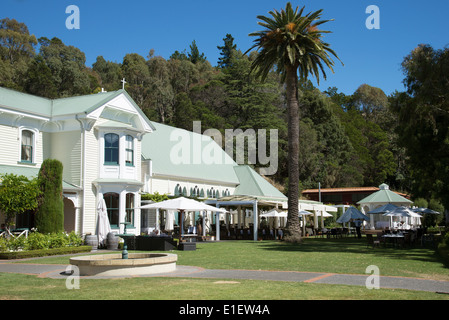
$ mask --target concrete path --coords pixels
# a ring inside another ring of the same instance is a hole
[[[284,281],[312,283],[316,283],[365,286],[368,278],[371,274],[361,275],[305,272],[287,271],[236,270],[206,269],[198,267],[178,265],[176,271],[165,273],[148,275],[148,277],[181,277],[198,278],[221,279],[244,280],[242,279],[257,280]],[[422,279],[402,277],[380,276],[378,284],[380,288],[403,289],[434,292],[449,294],[449,281],[426,280]],[[35,275],[39,277],[58,279],[66,279],[69,275],[66,271],[68,265],[58,265],[38,264],[20,263],[0,262],[0,272],[18,273]],[[106,277],[90,276],[85,276],[80,279],[101,279]]]

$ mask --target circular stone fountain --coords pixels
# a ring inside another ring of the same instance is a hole
[[[149,275],[159,273],[171,272],[176,270],[177,255],[168,253],[129,253],[127,259],[123,259],[121,254],[114,254],[96,255],[82,256],[70,258],[70,264],[74,265],[78,267],[80,276],[130,276]]]

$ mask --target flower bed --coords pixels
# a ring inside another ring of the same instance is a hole
[[[68,234],[64,233],[44,234],[36,232],[31,232],[27,238],[23,237],[13,238],[8,239],[4,238],[0,238],[0,259],[14,259],[34,257],[59,254],[65,254],[81,252],[87,252],[91,250],[91,246],[82,246],[83,240],[80,236],[73,232]]]

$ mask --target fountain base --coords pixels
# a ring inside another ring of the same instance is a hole
[[[114,254],[96,255],[82,256],[70,258],[70,264],[77,266],[79,270],[80,276],[139,276],[176,271],[177,254],[153,253],[128,253],[128,259],[122,259],[122,254]]]

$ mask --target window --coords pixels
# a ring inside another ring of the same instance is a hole
[[[107,193],[103,195],[103,196],[106,203],[107,211],[108,216],[111,227],[119,227],[119,194],[115,193]]]
[[[27,162],[32,163],[33,161],[33,154],[34,138],[34,134],[32,131],[26,130],[22,130],[21,145],[21,161],[23,162]]]
[[[199,190],[198,186],[195,186],[191,192],[191,196],[194,197],[199,197]]]
[[[182,190],[179,184],[177,184],[174,191],[174,195],[176,196],[180,196],[182,191]]]
[[[132,193],[127,193],[126,196],[126,211],[125,222],[129,222],[133,227],[134,223],[134,194]]]
[[[133,160],[134,158],[134,139],[132,136],[128,135],[127,134],[126,138],[125,155],[126,153],[125,161],[127,166],[133,166],[134,164]]]
[[[105,134],[104,138],[105,144],[105,160],[105,164],[109,164],[111,165],[118,164],[119,162],[119,137],[117,134],[109,133]]]

